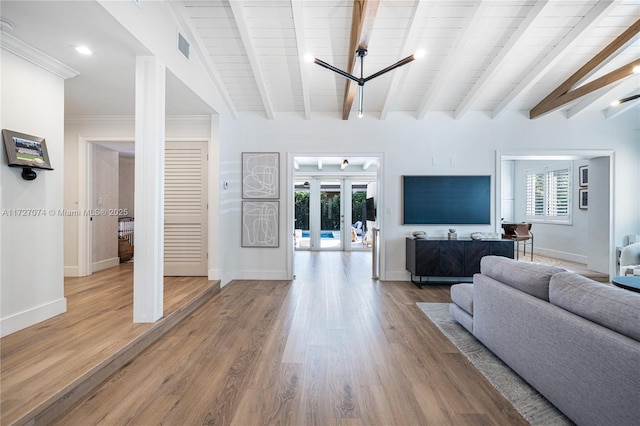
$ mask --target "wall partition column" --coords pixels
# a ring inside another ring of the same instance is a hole
[[[135,195],[134,199],[136,216],[135,227],[136,248],[134,267],[133,320],[137,323],[154,322],[163,316],[163,284],[164,224],[164,156],[165,132],[165,86],[166,68],[154,56],[136,57],[135,118]]]

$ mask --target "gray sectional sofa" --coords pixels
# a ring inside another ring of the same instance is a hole
[[[591,280],[582,276],[559,268],[521,262],[502,257],[488,256],[481,260],[481,272],[475,275],[473,284],[456,284],[451,287],[450,315],[567,416],[578,425],[640,425],[640,294]]]

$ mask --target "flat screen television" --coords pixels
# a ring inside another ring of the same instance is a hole
[[[429,175],[427,176],[403,176],[403,224],[444,225],[487,225],[491,223],[490,214],[491,176],[443,176]]]
[[[369,221],[375,221],[376,219],[376,214],[375,201],[373,197],[371,197],[366,199],[366,220]]]

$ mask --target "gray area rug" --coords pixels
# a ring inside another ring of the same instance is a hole
[[[512,405],[531,425],[572,425],[574,424],[525,381],[521,378],[463,327],[449,316],[449,303],[417,303],[418,306],[441,331],[469,360],[481,373]]]

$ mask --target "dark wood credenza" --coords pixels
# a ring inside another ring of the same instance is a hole
[[[494,255],[514,258],[514,241],[502,239],[487,239],[475,240],[468,238],[452,240],[445,238],[432,238],[420,239],[409,237],[406,240],[406,268],[411,274],[411,281],[422,289],[422,284],[430,282],[453,282],[452,277],[457,282],[471,282],[474,273],[480,273],[480,261],[483,256]]]

